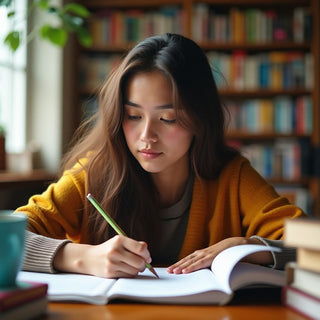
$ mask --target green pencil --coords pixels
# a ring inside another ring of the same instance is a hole
[[[105,219],[117,233],[117,234],[125,236],[127,236],[125,233],[118,225],[108,213],[104,211],[95,198],[89,193],[87,196],[88,199],[92,204]],[[156,272],[152,266],[152,265],[146,262],[145,264],[148,269],[158,278],[159,278],[158,274]]]

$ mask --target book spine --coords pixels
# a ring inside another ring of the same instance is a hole
[[[298,247],[297,250],[297,263],[298,267],[308,270],[309,270],[318,274],[318,279],[320,276],[320,250],[313,250],[300,247]]]
[[[245,42],[252,43],[259,43],[293,41],[300,43],[311,40],[312,28],[312,15],[309,8],[298,7],[288,12],[278,12],[274,10],[250,8],[246,9],[240,9],[234,6],[229,10],[225,10],[203,3],[196,3],[193,10],[193,14],[192,37],[197,41],[207,41],[241,43]]]
[[[230,54],[220,53],[215,53],[215,59],[224,59],[233,67],[230,69],[222,67],[220,71],[224,74],[228,82],[219,88],[230,87],[235,90],[250,89],[272,89],[276,90],[301,88],[310,89],[313,85],[313,79],[310,79],[310,70],[308,74],[308,70],[313,66],[312,58],[309,54],[300,52],[290,53],[273,52],[261,54],[248,54],[247,52],[237,50]],[[211,52],[207,52],[209,58],[211,56]]]
[[[28,285],[32,286],[28,288],[17,288],[17,290],[13,290],[8,292],[0,292],[0,312],[6,311],[13,308],[25,303],[30,302],[39,298],[46,296],[48,288],[48,284],[31,284],[23,283],[23,286]]]
[[[315,298],[315,297],[304,292],[291,286],[284,286],[282,289],[282,303],[289,308],[298,313],[302,315],[315,320],[319,320],[320,308],[320,299]]]
[[[272,99],[254,99],[243,101],[232,102],[232,109],[236,106],[240,115],[237,120],[239,124],[237,127],[245,132],[266,133],[275,132],[285,134],[310,134],[312,129],[312,99],[308,96],[299,96],[295,98],[288,96],[279,96]],[[229,108],[231,102],[227,101],[226,104]]]

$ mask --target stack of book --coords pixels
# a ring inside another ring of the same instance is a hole
[[[45,313],[47,306],[47,297],[48,285],[45,283],[38,283],[23,281],[18,281],[16,287],[4,288],[0,288],[0,320],[22,320],[33,319]]]
[[[284,241],[286,246],[297,247],[297,261],[294,263],[289,263],[286,268],[287,274],[286,284],[283,288],[283,303],[290,308],[312,319],[320,319],[320,219],[316,218],[300,218],[286,221],[285,228],[285,236]]]

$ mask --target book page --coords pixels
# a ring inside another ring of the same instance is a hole
[[[219,281],[211,271],[210,269],[203,269],[187,274],[171,274],[167,273],[166,268],[155,268],[155,269],[159,276],[159,280],[147,269],[134,278],[126,279],[123,278],[118,280],[115,285],[111,288],[108,294],[113,298],[127,298],[133,300],[173,303],[176,302],[186,302],[188,301],[202,303],[216,303],[225,302],[227,298],[226,294],[221,291],[221,287]]]
[[[275,286],[284,286],[286,282],[286,274],[284,270],[279,270],[250,263],[240,262],[234,268],[231,274],[230,279],[230,285],[233,291],[241,288],[250,287]]]
[[[80,301],[95,304],[107,304],[107,293],[116,281],[115,279],[108,279],[87,275],[63,273],[53,274],[21,271],[18,275],[18,281],[26,281],[48,283],[48,292],[49,300],[54,301],[60,301],[64,300],[75,301]]]
[[[174,297],[192,295],[212,291],[223,291],[229,295],[233,293],[229,283],[230,275],[235,266],[241,259],[249,254],[260,251],[270,250],[270,247],[262,245],[241,245],[226,249],[217,256],[214,260],[211,268],[212,272],[208,269],[203,269],[187,274],[181,274],[177,275],[167,273],[165,268],[156,268],[160,278],[159,280],[147,269],[137,277],[130,279],[120,279],[109,292],[110,295],[115,294],[119,296],[131,297]],[[275,250],[279,250],[277,247]]]
[[[230,276],[236,264],[245,257],[251,254],[256,252],[267,251],[282,251],[278,248],[265,246],[263,245],[240,245],[231,247],[221,252],[213,261],[211,267],[212,271],[221,282],[221,286],[225,292],[229,293],[233,292],[230,286]]]

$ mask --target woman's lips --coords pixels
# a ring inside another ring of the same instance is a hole
[[[154,159],[160,156],[161,154],[161,152],[159,152],[149,149],[143,149],[139,151],[142,156],[147,159]]]

